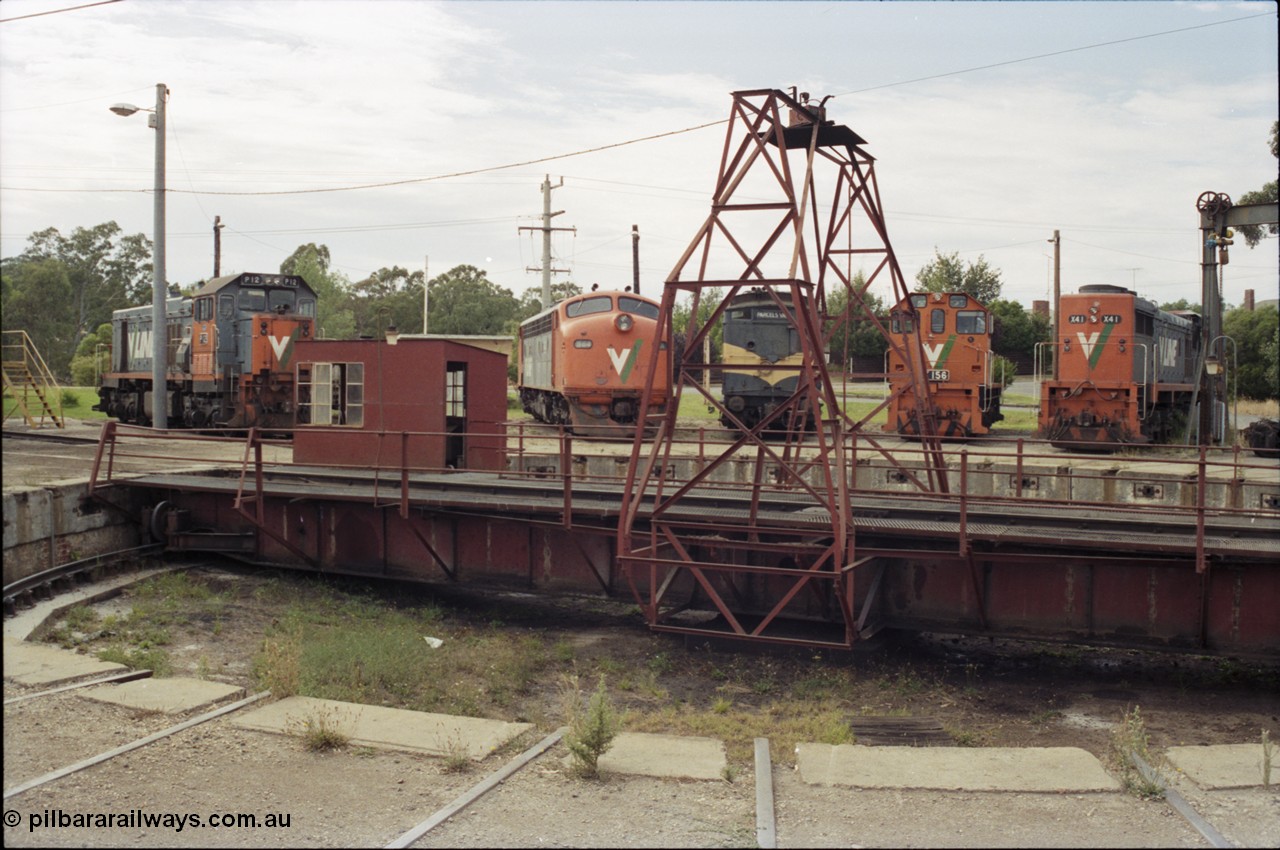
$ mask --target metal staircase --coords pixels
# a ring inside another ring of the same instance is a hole
[[[5,396],[4,420],[20,410],[28,426],[35,428],[44,428],[47,420],[57,428],[64,428],[60,387],[27,333],[21,330],[3,331],[2,359]]]

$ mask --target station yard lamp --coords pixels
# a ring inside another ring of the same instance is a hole
[[[153,110],[125,103],[117,103],[108,108],[117,115],[129,116],[139,111],[152,112],[147,124],[155,131],[153,274],[152,333],[153,388],[152,399],[152,423],[154,428],[166,430],[168,405],[166,366],[167,326],[165,319],[167,292],[165,264],[165,104],[168,93],[167,85],[161,83],[156,85],[156,103]]]

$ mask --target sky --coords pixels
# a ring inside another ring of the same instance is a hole
[[[734,90],[795,87],[827,101],[827,117],[858,132],[872,155],[890,242],[908,283],[939,251],[1000,270],[1006,297],[1027,304],[1050,295],[1054,229],[1061,231],[1062,291],[1098,283],[1125,286],[1159,302],[1201,299],[1198,198],[1205,190],[1241,196],[1278,176],[1268,139],[1277,114],[1277,5],[1272,2],[428,2],[424,0],[118,0],[5,0],[0,5],[0,257],[18,256],[33,232],[117,222],[125,232],[153,235],[154,136],[143,112],[123,119],[107,110],[118,102],[154,107],[157,82],[166,84],[167,271],[170,282],[191,285],[213,274],[213,217],[222,220],[222,272],[273,272],[302,243],[328,245],[334,268],[353,282],[395,265],[437,276],[460,264],[474,265],[517,296],[541,282],[541,234],[542,181],[550,177],[554,211],[553,266],[582,287],[622,288],[632,282],[632,225],[639,226],[642,291],[654,297],[708,214]],[[1225,300],[1239,305],[1247,288],[1274,299],[1280,277],[1274,236],[1250,251],[1239,238],[1222,273]]]

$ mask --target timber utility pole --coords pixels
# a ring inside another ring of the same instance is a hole
[[[1052,239],[1047,240],[1054,245],[1053,265],[1053,344],[1050,349],[1052,360],[1052,376],[1055,381],[1059,379],[1059,355],[1061,343],[1061,332],[1059,314],[1061,276],[1060,231],[1055,228]]]
[[[221,230],[224,226],[221,222],[220,216],[215,216],[213,227],[214,257],[213,276],[215,278],[220,276],[221,242],[220,237]]]
[[[556,273],[568,273],[567,269],[552,269],[551,256],[551,232],[556,231],[570,231],[576,233],[576,228],[555,228],[551,226],[551,218],[562,215],[564,211],[551,211],[551,190],[563,186],[563,178],[553,187],[548,174],[541,185],[543,197],[542,227],[519,227],[517,231],[542,231],[543,238],[542,264],[540,268],[527,267],[526,271],[542,271],[542,305],[544,309],[552,305],[551,290],[551,274]]]

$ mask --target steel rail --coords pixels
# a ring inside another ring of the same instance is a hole
[[[3,599],[7,611],[12,601],[39,588],[53,588],[53,583],[131,558],[139,557],[160,552],[163,547],[161,542],[135,547],[103,553],[63,564],[17,580],[3,587]]]

